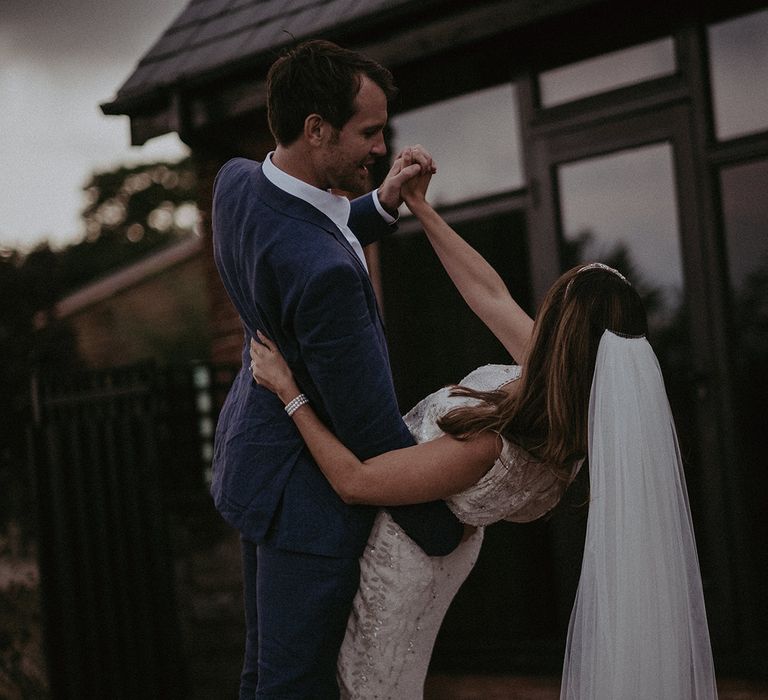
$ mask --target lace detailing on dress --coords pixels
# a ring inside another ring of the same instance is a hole
[[[366,699],[419,700],[423,695],[423,687],[436,637],[450,603],[477,560],[484,532],[481,527],[447,557],[428,557],[383,510],[378,515],[361,561],[361,579],[339,658],[339,681],[342,698]],[[446,501],[462,522],[481,526],[503,519],[527,521],[544,514],[556,504],[566,485],[545,466],[532,460],[527,454],[504,440],[500,458],[479,483]],[[451,387],[446,387],[427,397],[405,416],[406,423],[419,443],[442,435],[436,420],[452,408],[473,403],[473,398],[451,396]],[[472,372],[461,381],[461,385],[484,391],[497,389],[521,375],[518,366],[487,365]]]
[[[471,525],[482,526],[502,520],[529,522],[545,514],[558,503],[569,482],[554,471],[502,437],[503,447],[499,459],[480,481],[465,491],[450,498],[445,501],[461,521]],[[404,418],[416,441],[421,442],[433,439],[443,434],[437,425],[437,419],[453,408],[478,402],[472,398],[451,396],[452,387],[446,387],[429,396],[414,407]],[[520,377],[521,367],[513,365],[486,365],[473,371],[459,383],[463,386],[482,391],[495,390]]]
[[[478,526],[482,526],[502,520],[517,522],[529,522],[543,516],[557,504],[572,479],[566,480],[547,465],[535,460],[523,450],[513,445],[502,437],[503,447],[498,460],[488,472],[474,485],[465,491],[446,500],[449,507],[462,522]]]
[[[339,682],[342,700],[357,699],[420,700],[433,648],[440,626],[450,604],[459,588],[476,563],[483,537],[483,530],[479,529],[447,557],[429,557],[403,532],[386,511],[381,511],[378,515],[361,562],[361,578],[338,661]]]

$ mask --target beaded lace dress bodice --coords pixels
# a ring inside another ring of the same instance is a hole
[[[451,601],[475,564],[483,540],[484,526],[500,520],[527,522],[543,515],[556,505],[567,485],[563,479],[502,437],[502,451],[492,468],[472,487],[445,500],[460,521],[479,528],[448,556],[430,558],[407,536],[384,510],[378,514],[361,561],[361,579],[339,658],[339,681],[342,698],[368,699],[419,700],[423,695],[423,687],[436,636]],[[436,423],[438,418],[453,408],[473,402],[470,398],[451,396],[451,387],[445,387],[425,398],[404,417],[416,441],[423,442],[443,435]],[[487,365],[472,372],[459,383],[463,386],[485,391],[496,389],[519,377],[520,367],[505,365]]]

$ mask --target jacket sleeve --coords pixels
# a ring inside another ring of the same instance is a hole
[[[395,396],[386,348],[380,326],[375,320],[377,311],[369,305],[376,303],[371,294],[366,294],[365,282],[353,266],[346,264],[334,264],[309,275],[298,300],[294,317],[295,335],[299,342],[303,360],[322,401],[332,429],[339,439],[361,459],[413,444],[413,440],[401,417]],[[390,509],[394,518],[406,532],[428,555],[444,555],[452,551],[461,539],[463,527],[442,501]]]
[[[348,225],[360,242],[362,246],[366,246],[397,230],[397,223],[387,223],[373,202],[373,192],[352,200]]]

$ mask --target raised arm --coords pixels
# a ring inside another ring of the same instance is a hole
[[[304,404],[293,413],[292,417],[314,459],[334,489],[345,502],[388,506],[421,503],[455,494],[474,484],[494,464],[500,449],[500,440],[495,434],[487,433],[468,440],[459,440],[446,436],[410,447],[390,451],[364,461],[360,460],[340,442],[318,417],[309,404]],[[286,405],[300,393],[290,370],[274,344],[259,332],[260,343],[251,340],[252,373],[259,383],[276,393]]]
[[[406,204],[422,225],[429,241],[451,279],[470,308],[499,340],[518,364],[524,364],[528,343],[533,329],[533,321],[513,299],[502,279],[489,263],[448,225],[426,200],[425,194],[431,173],[426,173],[415,178],[403,187],[403,194]]]

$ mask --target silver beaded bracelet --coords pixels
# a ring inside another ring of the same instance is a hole
[[[285,410],[289,417],[293,415],[300,407],[310,402],[305,394],[302,393],[298,395],[287,404],[285,406]]]

